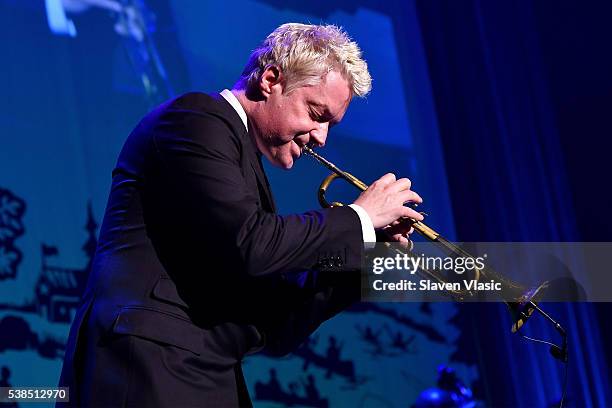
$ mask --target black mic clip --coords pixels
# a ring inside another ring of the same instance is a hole
[[[560,347],[556,345],[552,345],[550,348],[550,354],[556,359],[563,362],[563,363],[567,363],[568,361],[568,353],[567,346],[565,343],[564,346]]]

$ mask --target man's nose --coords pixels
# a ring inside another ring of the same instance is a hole
[[[319,147],[324,146],[327,138],[328,130],[328,122],[319,123],[319,126],[310,132],[310,143],[315,144]]]

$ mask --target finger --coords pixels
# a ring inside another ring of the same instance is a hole
[[[402,223],[403,221],[401,219],[397,219],[399,220],[396,220],[391,223],[386,227],[384,228],[390,227],[394,227]]]
[[[410,245],[411,241],[405,237],[401,235],[400,234],[396,241],[404,248],[409,249],[411,244]]]
[[[398,233],[394,233],[394,234],[389,235],[390,240],[394,241],[395,242],[401,242],[402,240],[406,240],[406,239],[403,235]]]
[[[410,218],[414,220],[421,221],[424,219],[424,216],[420,213],[411,208],[407,207],[400,207],[400,216],[397,218],[406,217]]]
[[[409,241],[405,236],[404,234],[392,231],[392,229],[390,228],[383,228],[382,230],[386,237],[389,243],[390,242],[405,242],[407,243]]]
[[[416,203],[421,204],[423,201],[421,197],[415,192],[411,190],[407,190],[397,193],[404,204],[407,203]]]
[[[391,225],[387,226],[384,230],[388,232],[390,235],[399,234],[406,235],[412,228],[414,220],[407,218],[403,218],[396,221]]]
[[[394,174],[392,173],[387,173],[377,180],[375,183],[378,183],[383,185],[387,185],[396,181],[396,178]]]
[[[387,187],[389,192],[392,193],[398,192],[406,190],[410,190],[411,186],[411,181],[407,178],[402,178],[395,181],[395,182],[391,184]]]
[[[397,241],[400,242],[406,243],[408,242],[408,238],[401,234],[397,234]]]

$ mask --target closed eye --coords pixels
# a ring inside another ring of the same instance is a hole
[[[321,114],[313,110],[310,111],[310,116],[312,120],[319,122],[323,121],[323,118]]]
[[[319,123],[330,123],[330,127],[336,124],[336,121],[332,122],[332,118],[331,115],[325,114],[323,114],[323,115],[313,111],[310,116],[311,116],[312,120],[313,120]]]

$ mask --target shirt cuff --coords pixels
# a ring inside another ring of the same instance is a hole
[[[348,205],[356,212],[359,217],[361,224],[362,230],[363,242],[376,242],[376,236],[374,228],[371,220],[368,214],[363,208],[358,205],[354,204]]]

